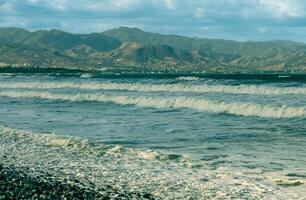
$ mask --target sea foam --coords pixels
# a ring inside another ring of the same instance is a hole
[[[217,198],[220,199],[237,194],[243,199],[249,199],[253,196],[260,196],[267,195],[268,190],[266,185],[256,182],[241,174],[238,181],[235,172],[230,169],[232,177],[227,176],[229,173],[223,170],[214,171],[193,167],[192,163],[183,158],[183,154],[180,159],[170,160],[173,156],[153,151],[137,149],[120,146],[113,146],[105,144],[95,143],[90,143],[81,139],[51,134],[37,133],[0,126],[0,163],[8,166],[12,165],[16,167],[30,167],[33,174],[38,175],[42,171],[59,180],[77,180],[77,182],[99,191],[107,185],[112,185],[117,191],[126,191],[127,189],[132,192],[137,191],[149,192],[154,195],[157,199],[194,199],[198,198],[205,199]],[[202,181],[201,177],[210,177],[209,182]]]
[[[201,98],[181,97],[166,97],[126,96],[122,95],[118,96],[105,95],[101,94],[66,94],[45,92],[27,91],[20,92],[16,91],[10,91],[8,92],[0,92],[0,96],[14,98],[38,98],[54,100],[73,101],[87,101],[110,102],[122,105],[133,105],[143,107],[148,107],[160,109],[183,108],[192,109],[204,112],[221,113],[243,116],[250,116],[270,118],[289,118],[302,117],[306,115],[305,107],[299,107],[279,106],[255,104],[251,103],[235,102],[227,103],[229,102],[214,101]]]
[[[270,86],[248,85],[210,85],[206,84],[200,85],[191,85],[179,83],[175,84],[154,84],[132,83],[102,83],[92,82],[84,83],[62,82],[61,83],[55,82],[18,82],[16,83],[1,83],[0,88],[5,88],[10,89],[14,88],[25,89],[56,89],[69,88],[76,89],[97,90],[101,89],[106,90],[125,90],[129,91],[150,92],[171,92],[173,93],[178,92],[201,93],[213,93],[236,94],[264,95],[306,95],[306,87],[278,87]]]

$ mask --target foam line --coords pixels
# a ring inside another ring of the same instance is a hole
[[[210,100],[186,97],[151,97],[139,96],[135,97],[131,96],[112,96],[100,94],[65,94],[45,92],[33,92],[35,91],[25,92],[10,91],[8,92],[0,92],[0,96],[14,98],[37,98],[54,100],[73,101],[87,101],[110,102],[122,105],[133,105],[143,107],[148,107],[161,109],[178,108],[187,108],[205,112],[220,113],[225,113],[242,116],[251,116],[271,118],[292,118],[305,116],[306,112],[304,107],[295,107],[281,106],[263,105],[250,103],[234,102],[230,103],[213,101]]]
[[[237,86],[229,85],[199,85],[173,84],[153,84],[131,83],[97,83],[93,82],[89,83],[81,83],[63,82],[59,83],[55,82],[18,82],[16,83],[1,83],[0,88],[4,88],[11,89],[15,88],[22,89],[57,89],[68,88],[77,89],[96,90],[100,89],[109,90],[123,90],[145,92],[181,92],[204,93],[213,93],[236,94],[265,95],[306,95],[306,88],[302,87],[277,87],[269,86],[247,85],[241,85]]]

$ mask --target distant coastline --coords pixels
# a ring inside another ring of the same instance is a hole
[[[0,73],[17,74],[45,74],[57,76],[81,76],[85,74],[89,74],[93,77],[120,78],[166,78],[189,77],[209,78],[214,79],[225,79],[248,80],[262,80],[285,81],[293,81],[306,82],[306,73],[291,73],[275,72],[253,73],[211,73],[192,71],[165,71],[167,70],[159,71],[151,71],[137,70],[133,71],[129,70],[113,69],[104,70],[82,69],[56,68],[25,67],[0,67]]]

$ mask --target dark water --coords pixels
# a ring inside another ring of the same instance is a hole
[[[143,190],[163,199],[185,199],[191,197],[199,199],[211,198],[288,199],[303,199],[306,195],[306,84],[302,76],[297,78],[279,76],[272,78],[220,77],[169,77],[111,76],[103,77],[90,74],[81,74],[81,76],[2,74],[0,78],[0,144],[1,154],[8,156],[8,161],[21,166],[31,166],[36,169],[50,171],[60,177],[70,175],[79,176],[83,183],[90,180],[98,186],[106,182],[131,190]]]

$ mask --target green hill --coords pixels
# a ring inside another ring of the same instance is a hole
[[[102,33],[82,34],[73,34],[58,30],[43,30],[31,32],[24,29],[16,28],[0,28],[0,66],[26,66],[92,69],[102,69],[100,68],[131,70],[135,69],[156,70],[164,70],[203,71],[215,73],[260,73],[271,72],[306,73],[306,44],[288,41],[243,42],[215,39],[193,38],[175,35],[166,35],[146,32],[136,28],[119,27],[121,28],[106,31]]]
[[[240,42],[228,40],[214,39],[192,38],[182,36],[174,35],[164,35],[155,33],[151,33],[143,31],[137,28],[119,27],[121,28],[109,30],[104,32],[104,34],[118,39],[124,42],[134,42],[139,43],[144,45],[148,44],[155,45],[168,45],[176,48],[187,49],[199,49],[203,51],[209,51],[221,54],[235,54],[245,56],[257,56],[261,57],[273,55],[279,53],[283,53],[294,52],[298,50],[306,50],[306,45],[302,43],[293,42],[289,41],[281,41],[255,42],[250,41],[248,42]]]
[[[86,45],[98,51],[108,51],[117,48],[121,45],[120,41],[114,38],[105,35],[101,33],[85,34],[73,34],[65,32],[58,30],[49,30],[51,31],[42,30],[31,32],[23,29],[11,28],[0,28],[0,44],[21,44],[33,47],[42,48],[49,48],[54,50],[61,51],[69,49],[82,44]]]

